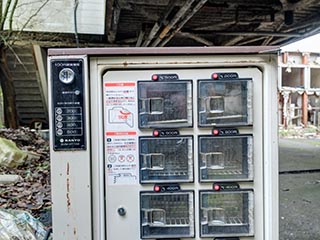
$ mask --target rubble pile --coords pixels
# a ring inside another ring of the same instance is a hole
[[[25,128],[21,128],[19,129],[0,129],[0,137],[11,140],[16,143],[17,147],[22,150],[28,152],[29,155],[33,155],[35,157],[27,158],[23,164],[15,168],[11,168],[0,165],[0,175],[9,174],[18,175],[20,176],[20,180],[14,183],[0,184],[0,208],[24,210],[30,213],[34,216],[39,217],[45,212],[51,209],[51,199],[50,176],[49,149],[49,143],[45,140],[35,131]]]
[[[302,127],[292,126],[285,128],[281,126],[279,128],[279,137],[285,138],[306,139],[319,139],[320,137],[320,129],[314,126],[311,125],[307,127]]]

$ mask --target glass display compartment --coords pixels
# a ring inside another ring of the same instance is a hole
[[[193,182],[193,140],[192,136],[178,136],[176,137],[161,137],[157,138],[153,137],[140,137],[139,140],[140,176],[140,183],[165,182]]]
[[[218,180],[227,181],[248,181],[253,180],[253,139],[252,135],[239,135],[235,136],[199,136],[199,155],[200,177],[200,182],[220,181]]]
[[[252,190],[241,190],[237,191],[222,191],[218,192],[208,191],[200,191],[200,231],[201,237],[225,237],[248,236],[254,236],[254,214],[253,212],[254,198]]]
[[[194,199],[193,192],[189,191],[179,191],[181,192],[168,193],[140,192],[141,222],[141,238],[146,239],[175,238],[190,237],[194,237]]]
[[[191,81],[181,80],[177,81],[156,82],[144,81],[138,81],[138,96],[139,128],[151,128],[164,127],[168,128],[173,127],[177,128],[182,127],[192,127],[192,85]]]
[[[199,127],[218,126],[231,126],[252,125],[252,79],[239,79],[235,80],[198,80],[198,113]]]

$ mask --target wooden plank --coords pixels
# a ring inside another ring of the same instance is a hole
[[[12,55],[7,55],[8,62],[14,62],[18,63],[20,59],[20,61],[27,63],[32,63],[34,60],[32,55],[31,54],[27,54],[23,55],[19,54],[19,60],[17,58],[16,55],[10,54]]]
[[[16,95],[39,95],[41,97],[39,88],[38,87],[36,88],[16,88]]]
[[[19,88],[23,87],[24,88],[37,88],[39,87],[37,81],[33,80],[14,80],[13,85],[14,83],[15,88]]]
[[[31,107],[43,107],[43,106],[42,102],[38,101],[17,101],[17,103],[16,104],[18,108]]]
[[[196,35],[190,33],[184,32],[178,32],[177,35],[188,38],[195,40],[197,42],[204,44],[206,46],[212,46],[214,45],[213,42],[210,41],[206,39]]]
[[[191,9],[190,13],[187,14],[177,26],[172,33],[161,42],[160,46],[162,47],[166,45],[175,35],[176,33],[180,31],[189,20],[200,10],[207,1],[208,0],[201,0]]]
[[[27,63],[23,63],[23,65],[19,63],[14,65],[12,63],[9,67],[9,68],[13,73],[17,72],[32,73],[30,72],[35,73],[37,70],[34,63],[31,64]]]
[[[119,6],[117,5],[115,6],[113,6],[112,16],[110,29],[108,29],[107,35],[109,43],[114,43],[115,41],[118,28],[120,17],[121,10]]]
[[[180,19],[185,16],[187,12],[188,12],[192,5],[195,0],[187,0],[186,2],[179,10],[170,22],[166,25],[164,27],[160,33],[159,32],[157,39],[150,45],[153,47],[157,47],[164,38],[165,38],[172,28],[174,28]]]
[[[38,113],[27,114],[25,113],[20,113],[18,114],[21,119],[21,120],[26,121],[36,119],[42,119],[46,121],[46,118],[44,114]]]
[[[44,57],[42,53],[41,48],[39,45],[34,45],[33,47],[35,59],[36,60],[37,68],[39,73],[38,78],[39,76],[38,81],[40,89],[40,93],[43,99],[43,101],[47,110],[48,102],[48,87],[46,73],[46,69],[45,65],[46,59],[44,59]]]
[[[36,71],[24,72],[19,72],[16,71],[12,72],[12,74],[14,81],[20,81],[31,80],[35,80],[35,77],[37,73]]]
[[[40,95],[17,95],[16,97],[16,101],[40,101],[42,100]]]
[[[44,112],[44,108],[42,107],[30,107],[28,108],[24,107],[20,109],[18,109],[20,114],[35,114],[33,113],[42,114],[44,116],[45,116]]]

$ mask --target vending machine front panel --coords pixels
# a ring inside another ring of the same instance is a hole
[[[250,236],[254,236],[254,211],[253,213],[254,200],[253,191],[249,190],[240,190],[238,191],[220,191],[222,192],[204,191],[200,191],[200,232],[202,237],[220,237]]]
[[[227,126],[250,125],[252,124],[252,79],[220,79],[218,80],[200,80],[198,83],[198,91],[199,125],[200,127],[215,126]]]
[[[162,127],[191,127],[193,123],[192,120],[192,85],[191,81],[180,80],[176,81],[139,81],[138,83],[139,121],[139,128]]]
[[[145,48],[123,49],[107,48],[103,49],[90,49],[54,50],[57,55],[49,57],[50,97],[49,106],[51,117],[51,155],[54,239],[83,240],[120,240],[124,239],[177,240],[278,240],[278,188],[276,94],[276,56],[259,50],[246,54],[248,48],[243,49],[215,48]],[[82,126],[85,139],[77,138],[70,139],[57,137],[60,125],[58,117],[65,113],[64,107],[73,107],[66,112],[83,116],[80,126],[77,118],[72,118],[74,127]],[[70,69],[60,69],[62,64],[75,72],[74,81]],[[55,90],[62,85],[65,97]]]
[[[236,136],[199,136],[199,151],[200,181],[204,182],[217,181],[221,180],[226,181],[233,181],[237,180],[248,181],[253,179],[253,139],[252,135],[240,135]]]
[[[141,238],[146,239],[174,238],[189,237],[194,237],[194,199],[193,192],[189,191],[180,191],[182,192],[166,193],[142,192],[140,194],[140,207],[141,211],[140,215],[141,229]]]
[[[158,138],[152,137],[142,137],[139,139],[140,163],[140,179],[141,183],[164,182],[193,182],[193,138],[190,136],[178,136],[176,137],[162,137]]]

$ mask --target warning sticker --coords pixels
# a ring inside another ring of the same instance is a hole
[[[137,146],[137,141],[138,141],[136,132],[106,132],[106,169],[108,181],[108,185],[123,185],[138,184],[138,175]]]
[[[136,107],[137,103],[136,96],[136,83],[132,82],[112,83],[104,83],[105,91],[105,110],[107,115],[108,115],[107,119],[108,123],[108,130],[118,130],[119,128],[124,129],[130,129],[134,128],[135,114]]]
[[[105,156],[107,185],[131,185],[138,184],[139,181],[138,176],[139,169],[138,168],[138,138],[135,126],[135,121],[137,105],[137,97],[136,82],[104,82],[104,89],[105,123]]]

